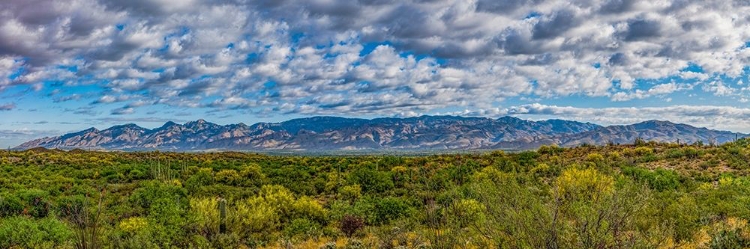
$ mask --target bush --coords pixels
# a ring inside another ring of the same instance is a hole
[[[325,222],[328,215],[328,211],[317,201],[307,196],[303,196],[298,199],[292,204],[293,212],[293,217],[298,218],[304,218],[316,221],[321,223]]]
[[[240,176],[242,179],[239,185],[246,187],[259,187],[263,185],[267,181],[267,177],[262,172],[260,167],[256,164],[251,164],[242,168],[240,172]]]
[[[144,230],[148,225],[148,221],[146,218],[140,217],[130,217],[132,218],[127,218],[123,220],[118,224],[118,228],[124,232],[128,234],[136,234]]]
[[[162,247],[170,247],[174,246],[184,237],[186,232],[184,226],[188,223],[186,218],[189,207],[189,203],[185,189],[172,184],[167,184],[156,181],[148,181],[143,184],[141,188],[135,190],[130,197],[130,201],[134,207],[141,208],[142,214],[148,218],[148,231],[151,235],[151,241]]]
[[[448,219],[452,224],[462,228],[466,227],[473,223],[480,221],[483,215],[484,207],[481,203],[473,199],[461,199],[454,202],[448,209],[446,215]]]
[[[299,238],[305,240],[312,238],[316,238],[320,236],[320,224],[305,218],[299,218],[291,221],[284,229],[284,233],[286,237],[291,238]]]
[[[201,168],[197,173],[188,178],[186,182],[185,181],[185,186],[189,192],[194,193],[200,190],[201,187],[206,186],[213,184],[213,180],[212,169],[208,168]]]
[[[680,185],[679,176],[675,171],[662,169],[660,168],[653,171],[648,170],[648,169],[632,167],[628,167],[623,169],[623,174],[627,175],[631,177],[636,181],[645,182],[652,189],[660,191],[670,190],[674,190]]]
[[[232,233],[230,234],[217,234],[214,241],[214,248],[243,248],[239,246],[240,244],[241,238],[236,234]]]
[[[634,152],[638,156],[646,156],[653,155],[653,149],[649,147],[641,146],[642,147],[637,147]]]
[[[350,185],[342,187],[339,191],[340,198],[344,200],[350,201],[354,201],[359,198],[360,198],[362,190],[360,186],[361,185],[356,184],[354,185]]]
[[[561,153],[564,149],[555,144],[551,144],[553,145],[544,145],[540,146],[537,150],[538,153],[544,155],[552,155]]]
[[[346,236],[350,238],[360,230],[364,227],[364,220],[361,218],[356,216],[350,215],[345,215],[341,220],[339,226],[341,230]]]
[[[387,197],[376,200],[375,205],[375,211],[376,219],[375,224],[385,224],[389,222],[400,218],[406,216],[410,211],[410,207],[403,199],[394,197]]]
[[[336,243],[334,242],[329,242],[325,244],[320,247],[320,249],[336,249],[337,247]]]
[[[539,158],[540,154],[538,152],[534,151],[524,151],[517,154],[517,160],[519,165],[523,167],[533,167],[537,163],[536,159]]]
[[[189,202],[192,216],[191,222],[194,224],[193,228],[200,234],[206,236],[217,234],[219,231],[220,221],[219,198],[191,198]]]
[[[24,214],[29,215],[35,218],[42,218],[47,216],[49,212],[49,203],[47,200],[49,194],[45,191],[34,189],[27,189],[29,190],[24,190],[19,193],[20,197],[25,203],[25,207]]]
[[[345,246],[345,249],[360,249],[365,248],[365,245],[359,240],[351,239],[353,240],[349,240]]]
[[[596,199],[601,196],[611,193],[614,189],[614,181],[612,177],[601,173],[594,169],[590,168],[581,170],[573,167],[562,172],[561,176],[556,179],[556,183],[562,196],[569,198]]]
[[[23,204],[20,198],[14,195],[6,194],[2,194],[4,195],[0,195],[0,218],[5,217],[18,215],[22,213],[24,208]]]
[[[0,219],[0,248],[53,248],[70,246],[73,235],[72,230],[64,223],[56,219],[50,217],[38,220],[25,217],[20,217],[12,217]]]
[[[594,163],[598,165],[604,162],[605,160],[604,156],[598,153],[591,153],[587,155],[586,160],[586,161]]]
[[[215,178],[217,182],[228,185],[236,185],[240,180],[240,175],[237,171],[230,169],[220,170],[214,177]]]
[[[382,193],[391,189],[395,187],[389,172],[382,172],[367,168],[360,168],[350,173],[351,180],[355,183],[360,185],[363,191],[369,193]]]
[[[156,181],[148,181],[143,183],[141,188],[136,189],[130,197],[130,202],[136,206],[148,210],[158,200],[163,199],[174,202],[181,206],[186,208],[189,204],[187,198],[187,191],[181,187],[170,184],[167,184]]]
[[[667,150],[666,155],[667,158],[676,159],[681,158],[685,156],[684,150],[675,148]]]

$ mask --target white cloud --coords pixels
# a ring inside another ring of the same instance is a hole
[[[636,90],[632,92],[628,93],[624,92],[618,92],[612,95],[611,99],[614,101],[626,101],[634,99],[642,99],[654,96],[663,96],[674,92],[692,89],[692,86],[687,84],[679,84],[672,82],[670,83],[658,84],[645,91],[641,90]]]
[[[704,87],[704,91],[710,92],[717,96],[728,96],[733,95],[737,93],[737,89],[735,89],[729,86],[726,86],[723,82],[719,81],[713,81],[703,86]]]
[[[744,47],[750,39],[750,19],[743,17],[750,9],[744,1],[695,1],[691,0],[643,1],[568,1],[552,0],[518,1],[351,1],[337,0],[315,1],[162,1],[67,0],[51,2],[10,0],[3,3],[0,12],[0,91],[20,84],[37,86],[46,80],[57,80],[72,84],[94,84],[103,89],[88,103],[111,103],[129,100],[121,96],[139,96],[128,107],[112,110],[112,114],[130,114],[140,105],[159,104],[183,107],[230,108],[341,115],[370,114],[383,115],[429,113],[446,108],[491,109],[514,97],[529,99],[553,99],[566,96],[607,97],[614,101],[652,98],[672,99],[672,93],[691,89],[700,82],[702,91],[720,96],[730,96],[739,102],[748,97],[725,83],[713,80],[717,76],[739,77],[750,62],[750,49]],[[668,77],[696,83],[671,82],[653,85]],[[691,65],[698,65],[703,72],[685,71]],[[62,69],[61,65],[76,65],[75,72]],[[10,75],[22,68],[22,76],[11,79]]]
[[[713,129],[721,129],[744,132],[750,132],[750,128],[746,127],[747,121],[750,117],[750,108],[743,108],[728,106],[708,106],[698,105],[694,106],[680,105],[660,107],[624,107],[602,108],[585,108],[566,106],[545,105],[536,103],[527,105],[514,106],[483,113],[498,115],[514,115],[527,118],[542,117],[552,117],[591,122],[604,125],[621,124],[630,124],[650,120],[668,120],[674,122],[690,124],[700,127],[709,127]]]

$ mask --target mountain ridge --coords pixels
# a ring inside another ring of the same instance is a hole
[[[485,117],[425,116],[402,118],[379,118],[369,119],[322,116],[299,118],[276,123],[260,122],[249,126],[243,123],[220,125],[201,119],[180,124],[170,121],[159,127],[151,129],[145,128],[132,123],[116,125],[100,131],[94,127],[77,132],[32,140],[19,145],[15,149],[26,149],[38,147],[63,149],[86,148],[135,151],[146,150],[203,151],[210,150],[266,151],[281,150],[304,151],[409,150],[464,150],[497,149],[515,150],[532,149],[549,143],[569,147],[585,144],[632,143],[637,137],[649,141],[694,143],[700,141],[706,143],[724,143],[747,134],[714,130],[660,120],[651,120],[628,125],[603,126],[591,123],[556,119],[535,121],[506,116],[494,119]]]

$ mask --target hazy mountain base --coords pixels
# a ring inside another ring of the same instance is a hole
[[[136,153],[41,150],[0,153],[0,248],[373,248],[741,248],[750,246],[750,201],[747,197],[750,192],[750,141],[744,139],[718,147],[638,142],[636,146],[583,147],[568,149],[544,146],[538,150],[510,154],[502,152],[421,156],[329,156],[321,157],[275,156],[241,153]]]

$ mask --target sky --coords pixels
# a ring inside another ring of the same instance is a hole
[[[367,118],[430,115],[451,115],[497,117],[509,115],[532,120],[558,118],[608,125],[633,123],[651,119],[666,120],[717,129],[750,133],[750,0],[705,1],[701,0],[591,0],[569,1],[543,0],[150,0],[4,0],[0,2],[0,147],[14,146],[27,140],[95,127],[103,129],[116,124],[135,123],[147,128],[159,127],[166,121],[184,122],[201,118],[218,124],[270,122],[320,115]]]

